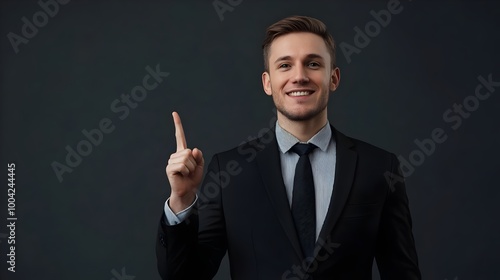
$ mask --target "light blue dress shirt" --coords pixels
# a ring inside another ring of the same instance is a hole
[[[326,216],[329,206],[332,194],[335,175],[336,155],[336,144],[332,136],[332,132],[329,122],[325,126],[309,140],[301,143],[311,143],[317,146],[309,155],[313,174],[313,178],[315,190],[316,214],[316,239],[318,237]],[[285,130],[279,124],[278,123],[276,126],[276,136],[280,151],[281,165],[283,179],[290,207],[292,203],[293,189],[293,184],[295,173],[295,168],[300,156],[290,150],[295,144],[300,142],[297,138]]]

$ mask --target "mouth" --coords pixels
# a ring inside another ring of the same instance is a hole
[[[308,96],[313,94],[315,92],[312,90],[294,90],[286,93],[289,96],[293,97]]]

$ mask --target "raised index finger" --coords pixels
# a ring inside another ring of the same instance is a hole
[[[177,152],[183,150],[187,148],[187,145],[183,128],[179,114],[177,112],[173,112],[172,114],[174,122],[175,128],[175,133],[177,148]]]

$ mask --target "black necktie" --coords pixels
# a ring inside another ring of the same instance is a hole
[[[308,154],[317,147],[312,144],[304,144],[298,143],[290,149],[299,155],[300,157],[296,166],[293,189],[292,206],[292,214],[297,232],[300,240],[302,249],[305,257],[312,257],[316,238],[316,224],[315,201],[315,194],[313,177],[311,165]]]

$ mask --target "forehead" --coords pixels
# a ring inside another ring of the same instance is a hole
[[[283,35],[276,38],[272,43],[269,50],[269,54],[271,62],[278,57],[287,56],[299,58],[304,57],[310,54],[317,54],[321,56],[326,59],[329,58],[329,53],[325,42],[320,36],[313,33],[305,32],[296,32]]]

